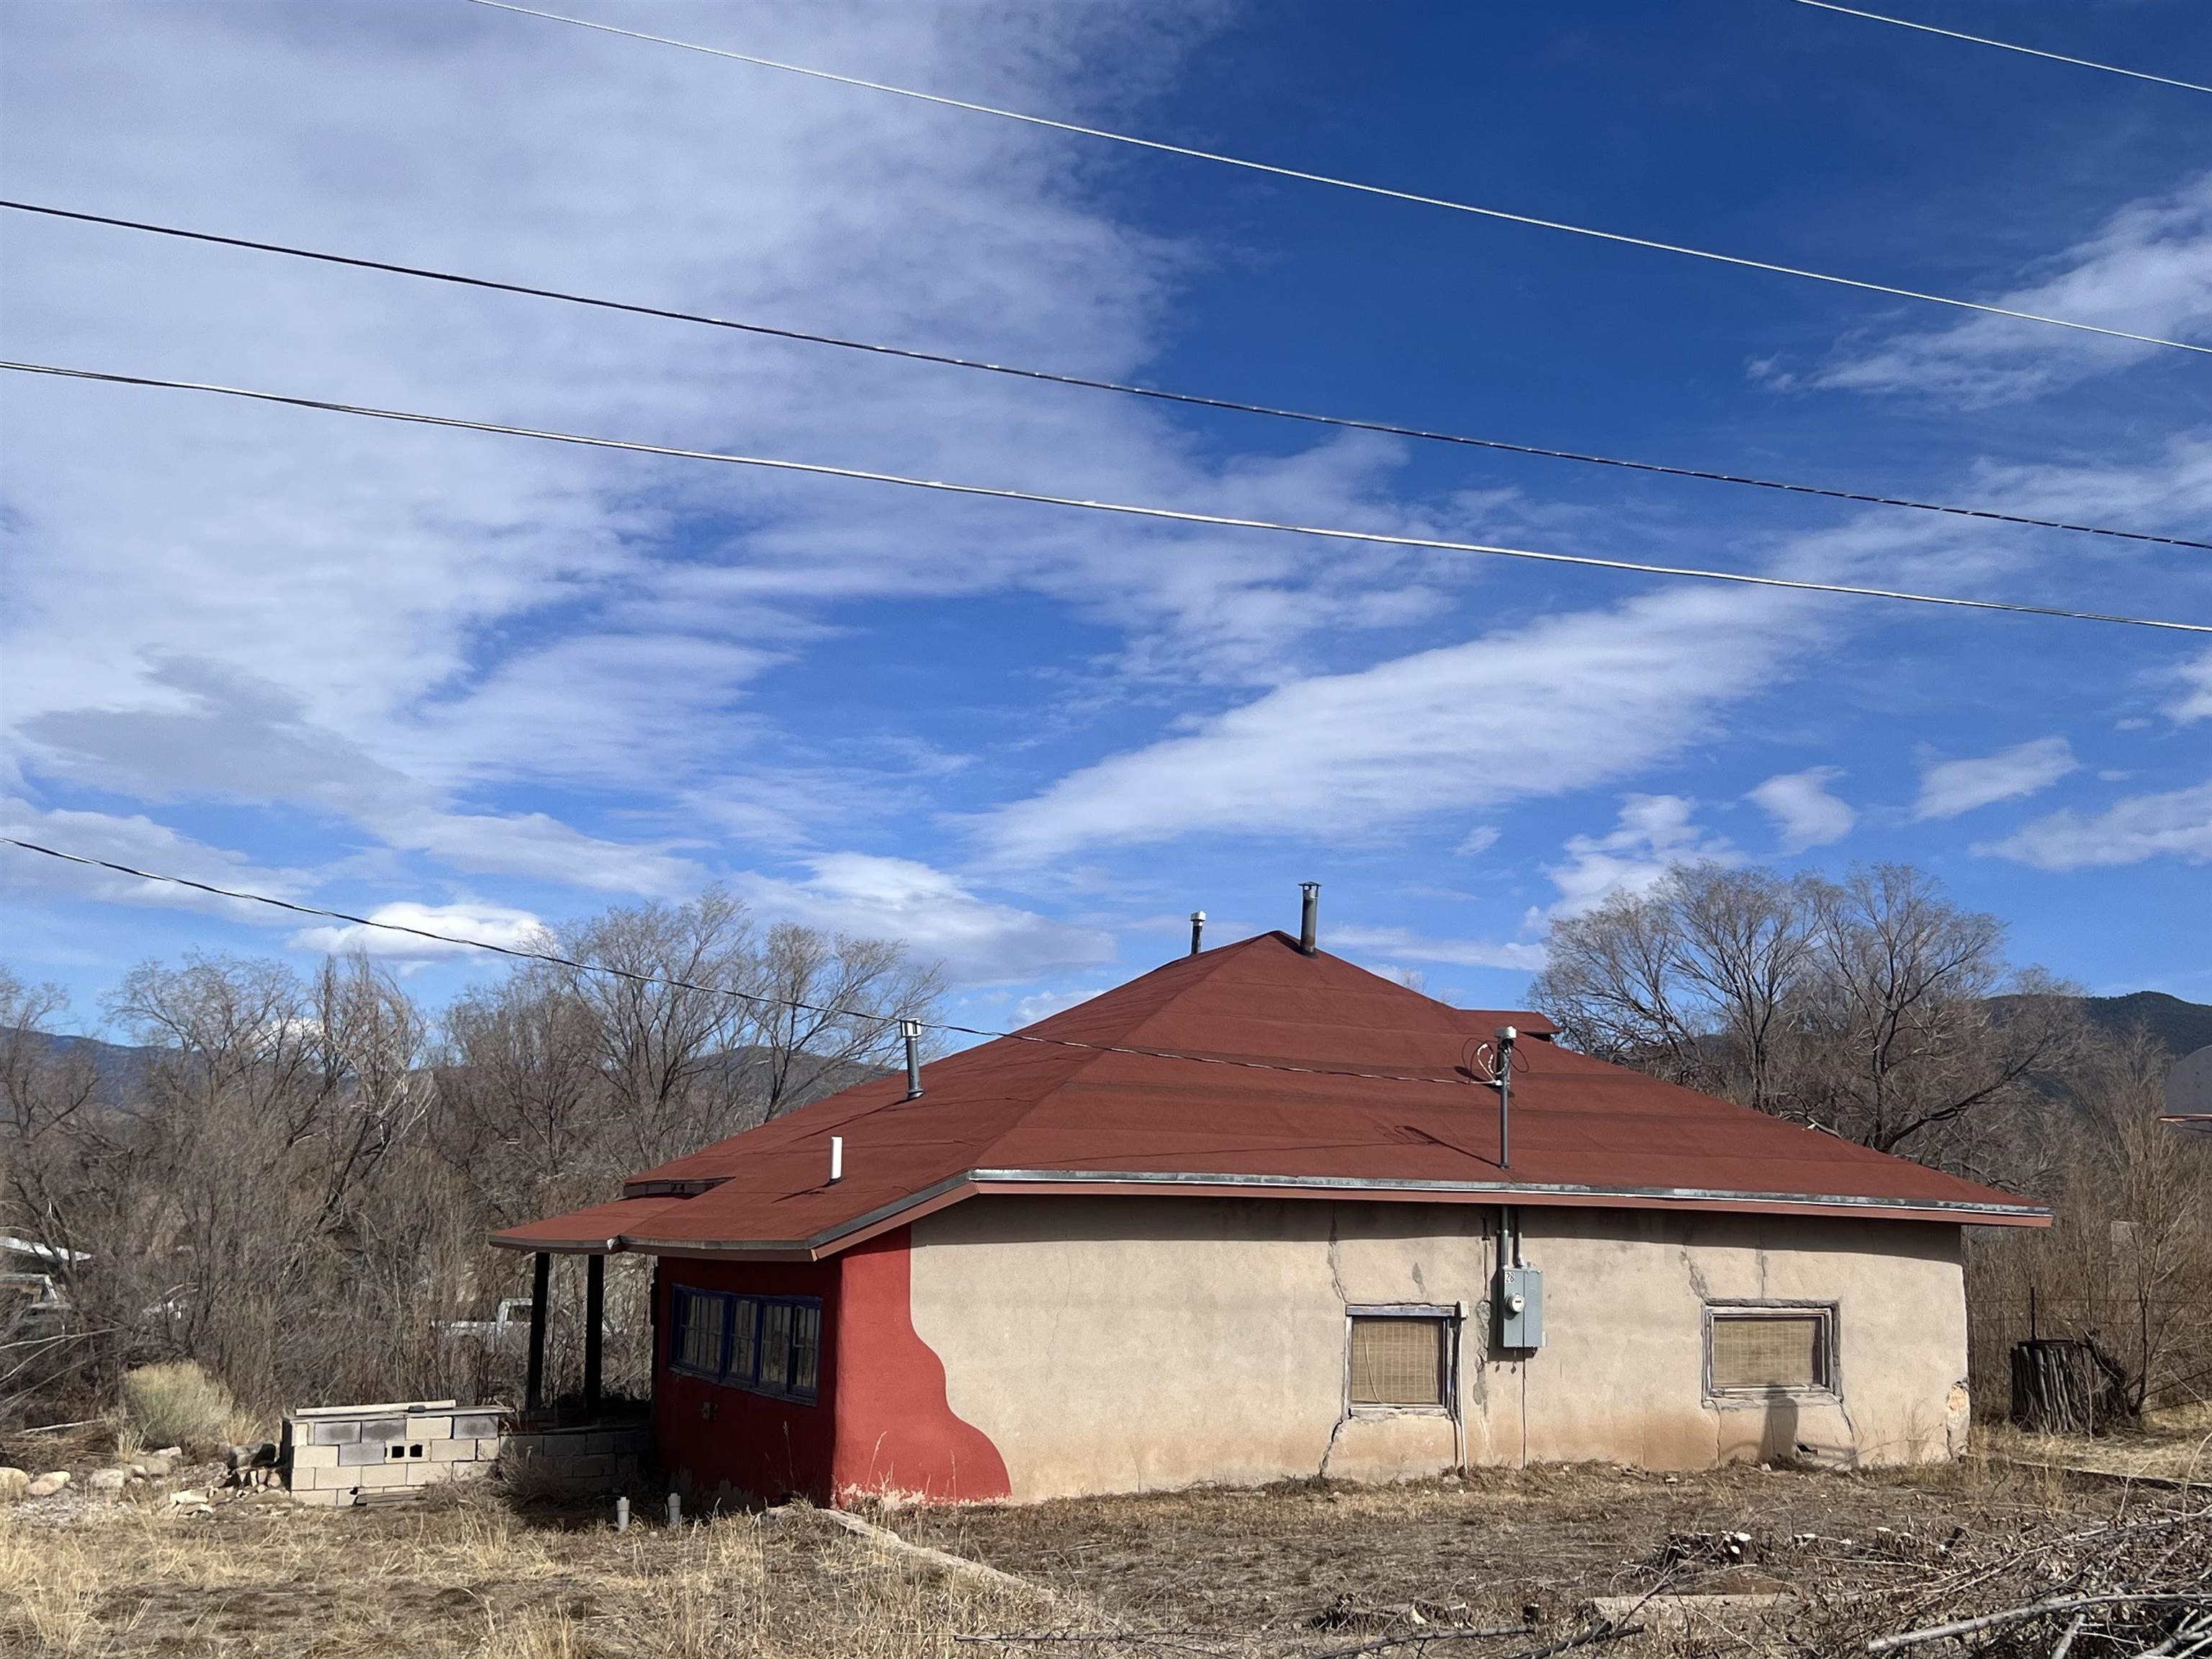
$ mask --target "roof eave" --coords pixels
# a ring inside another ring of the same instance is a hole
[[[959,1173],[807,1238],[714,1241],[634,1234],[601,1241],[548,1243],[495,1234],[490,1242],[502,1248],[561,1253],[635,1253],[675,1257],[735,1258],[764,1261],[817,1261],[842,1252],[971,1197],[1037,1195],[1238,1197],[1255,1196],[1468,1204],[1515,1203],[1533,1207],[1668,1209],[1709,1212],[1939,1222],[1951,1224],[2048,1227],[2053,1217],[2047,1206],[1964,1200],[1918,1200],[1856,1195],[1497,1181],[1455,1182],[1370,1178],[1073,1170],[978,1169]]]

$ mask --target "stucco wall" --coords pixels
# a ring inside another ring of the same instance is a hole
[[[1942,1456],[1964,1424],[1965,1322],[1957,1228],[1930,1224],[1593,1210],[1523,1211],[1524,1255],[1545,1276],[1546,1346],[1525,1360],[1486,1355],[1495,1212],[1477,1206],[1383,1203],[1102,1197],[971,1200],[915,1224],[911,1269],[913,1329],[944,1360],[949,1408],[998,1448],[1016,1498],[1329,1474],[1376,1480],[1473,1463],[1606,1458],[1667,1468],[1793,1452],[1800,1442],[1845,1462]],[[1717,1404],[1705,1397],[1703,1304],[1707,1297],[1821,1300],[1838,1304],[1840,1403],[1802,1400]],[[1466,1304],[1457,1416],[1343,1412],[1345,1308],[1361,1303]]]

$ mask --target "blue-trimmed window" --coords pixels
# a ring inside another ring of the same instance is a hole
[[[761,1297],[679,1286],[674,1287],[674,1328],[670,1364],[673,1370],[773,1397],[812,1403],[818,1396],[823,1304],[817,1297]]]
[[[718,1380],[726,1370],[731,1323],[731,1297],[678,1285],[674,1291],[675,1315],[671,1363],[672,1370]]]

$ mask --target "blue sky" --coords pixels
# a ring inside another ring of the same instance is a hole
[[[729,884],[763,915],[902,938],[951,968],[957,1013],[981,1024],[1028,1018],[1176,955],[1194,906],[1221,939],[1295,921],[1297,880],[1321,879],[1328,944],[1468,1005],[1516,1002],[1549,920],[1691,855],[1821,870],[1909,860],[2010,924],[2014,954],[2104,992],[2152,988],[2212,1001],[2212,651],[2188,637],[1126,521],[98,386],[7,384],[4,808],[10,830],[94,855],[501,940],[610,904]],[[2151,350],[1243,173],[453,3],[14,9],[8,22],[4,179],[10,195],[1000,360],[1555,445],[2205,537],[2212,524],[2212,370],[2201,356]],[[2212,98],[1911,34],[1774,0],[1695,7],[625,7],[626,25],[1498,207],[2212,343]],[[7,216],[8,356],[1212,512],[2212,620],[2212,556],[1206,414]],[[311,954],[348,937],[6,854],[7,961],[74,992],[81,1021],[131,963],[193,948]],[[2212,18],[2185,3],[1946,4],[1929,21],[2179,75],[2212,72]],[[477,959],[399,957],[434,1000],[487,970]]]

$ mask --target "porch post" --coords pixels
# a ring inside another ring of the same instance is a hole
[[[546,1328],[551,1259],[550,1252],[535,1252],[530,1327],[526,1408],[534,1411],[542,1406]]]
[[[584,1353],[584,1388],[586,1415],[596,1419],[600,1405],[602,1377],[602,1330],[604,1321],[604,1255],[594,1253],[586,1257],[586,1326]]]

